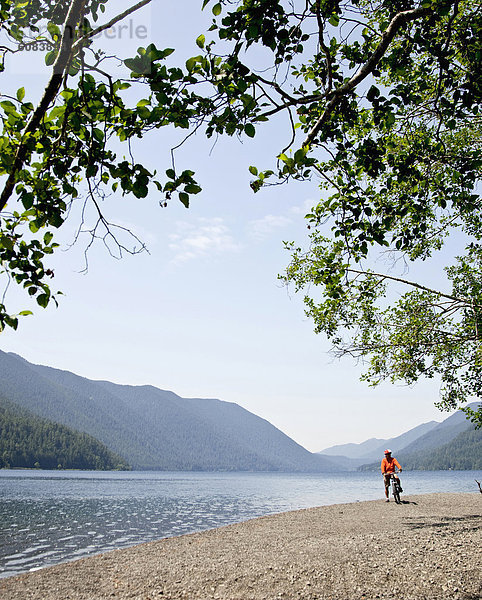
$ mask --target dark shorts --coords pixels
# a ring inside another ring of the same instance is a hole
[[[390,486],[391,478],[392,473],[386,473],[388,474],[383,474],[385,487],[389,487]]]

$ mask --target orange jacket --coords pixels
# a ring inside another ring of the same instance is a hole
[[[388,473],[394,473],[395,471],[395,466],[396,466],[400,469],[402,468],[401,467],[396,458],[392,457],[388,460],[385,456],[382,461],[381,464],[381,470],[383,474]]]

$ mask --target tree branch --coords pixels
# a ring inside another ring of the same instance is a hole
[[[460,298],[447,294],[441,292],[427,287],[421,284],[404,279],[392,276],[386,274],[347,268],[347,272],[364,275],[371,275],[377,277],[381,279],[388,279],[392,281],[396,281],[417,288],[434,294],[440,297],[444,298],[467,305],[472,307],[473,305],[472,301],[464,298]]]
[[[32,116],[25,129],[14,160],[10,173],[0,197],[0,212],[4,208],[13,192],[19,171],[23,168],[28,152],[27,142],[29,135],[37,130],[49,106],[55,99],[60,89],[61,83],[72,56],[72,51],[76,30],[80,21],[84,15],[86,0],[72,0],[65,21],[59,51],[53,67],[53,72],[50,81],[45,89],[43,97]]]
[[[318,28],[318,42],[320,47],[323,51],[325,55],[326,64],[327,72],[327,81],[325,81],[326,85],[325,86],[326,94],[330,94],[332,90],[332,85],[333,81],[332,74],[332,59],[331,54],[329,50],[324,41],[323,35],[324,25],[321,15],[320,8],[320,0],[317,0],[316,5],[316,13]]]
[[[302,145],[304,147],[310,145],[323,126],[328,120],[335,108],[344,96],[350,92],[373,71],[386,52],[389,46],[398,32],[404,25],[421,17],[432,13],[431,9],[421,7],[414,9],[398,13],[391,21],[387,28],[383,33],[379,44],[371,56],[363,66],[345,83],[331,92],[331,97],[323,113],[308,134]]]
[[[60,89],[61,83],[73,55],[82,45],[88,39],[109,28],[129,15],[151,2],[153,0],[142,0],[105,24],[92,31],[75,41],[75,33],[81,20],[84,16],[86,0],[71,0],[70,7],[63,26],[63,33],[57,58],[53,67],[53,72],[42,99],[26,127],[22,137],[22,141],[18,147],[10,173],[0,197],[0,212],[5,207],[13,192],[17,179],[18,174],[23,168],[28,152],[27,140],[29,135],[37,130],[50,105],[55,99]]]
[[[151,2],[153,0],[141,0],[140,2],[113,18],[108,22],[89,32],[77,40],[73,47],[74,52],[80,46],[82,46],[85,41],[97,35],[103,31],[108,29],[128,16]]]

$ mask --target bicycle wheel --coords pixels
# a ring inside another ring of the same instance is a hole
[[[397,483],[396,481],[393,481],[392,486],[392,492],[394,499],[397,504],[401,503],[400,499],[400,495]]]

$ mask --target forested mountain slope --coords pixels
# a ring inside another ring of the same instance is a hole
[[[33,415],[0,398],[0,468],[84,469],[91,470],[102,470],[125,469],[129,466],[118,456],[113,453],[103,444],[88,434],[75,431],[65,426]]]
[[[405,455],[400,456],[404,468],[418,470],[478,470],[482,469],[482,429],[475,430],[471,428],[458,434],[452,441],[437,448],[428,451],[424,450]]]
[[[148,386],[125,386],[103,381],[91,381],[69,372],[31,364],[18,356],[0,352],[0,394],[36,414],[88,433],[101,441],[136,469],[187,470],[247,470],[270,471],[328,471],[337,469],[330,459],[310,453],[271,424],[237,405],[217,400],[184,399],[171,392]]]
[[[407,454],[420,451],[426,451],[438,448],[454,439],[458,434],[468,430],[473,430],[473,425],[467,419],[465,413],[458,411],[440,423],[433,429],[403,448],[403,453]],[[468,405],[474,408],[478,407],[476,403]]]
[[[474,431],[474,426],[466,419],[466,415],[462,411],[458,411],[396,453],[397,458],[404,468],[425,470],[472,469],[477,469],[481,461],[480,442],[481,431]],[[381,459],[361,466],[360,470],[376,470],[380,468]],[[468,405],[475,408],[477,403]],[[475,456],[478,451],[479,455]]]

